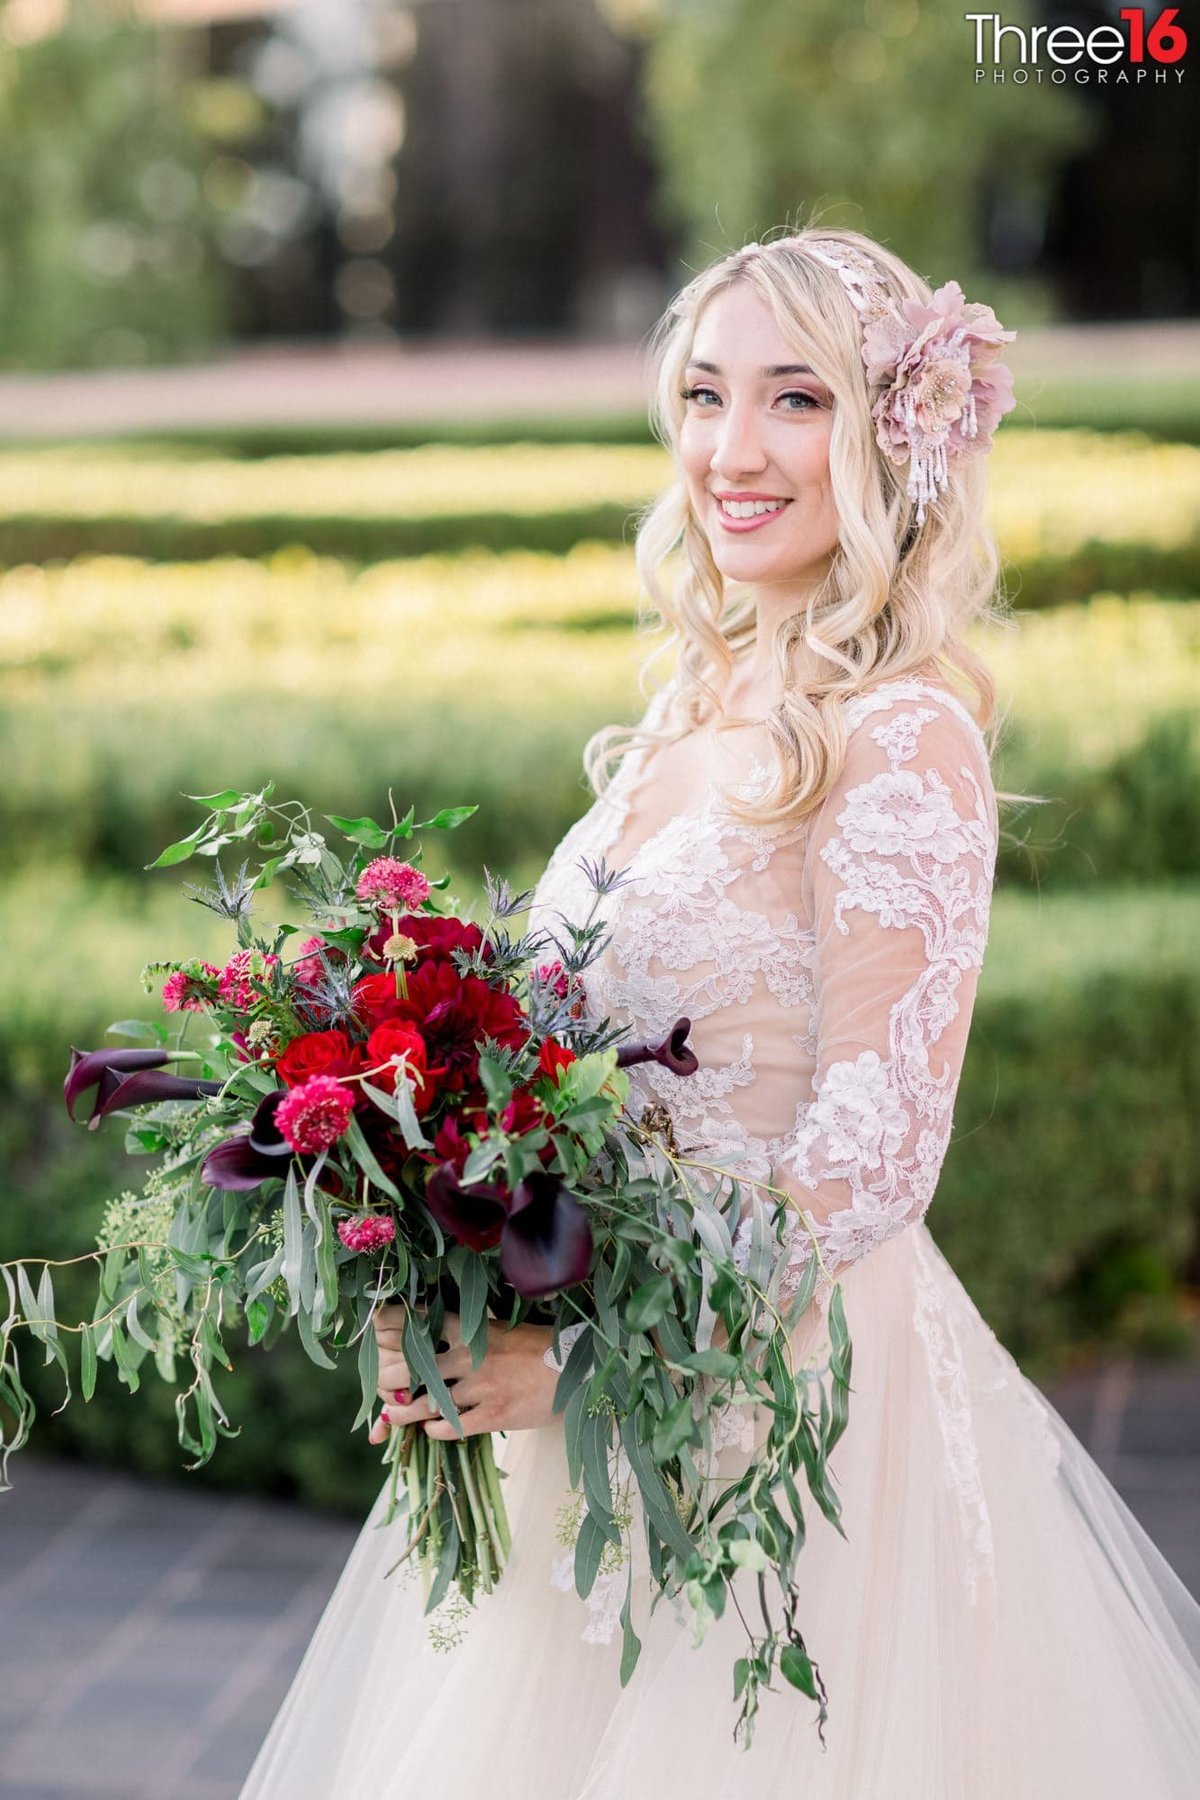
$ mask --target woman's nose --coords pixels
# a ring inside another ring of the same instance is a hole
[[[763,469],[766,460],[763,450],[755,408],[749,403],[743,406],[730,405],[720,423],[711,461],[714,473],[723,479],[734,480],[737,476]]]

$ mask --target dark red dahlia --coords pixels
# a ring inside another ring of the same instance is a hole
[[[388,1000],[386,1017],[411,1020],[424,1040],[431,1065],[445,1065],[444,1089],[462,1095],[478,1089],[479,1044],[488,1036],[504,1047],[518,1049],[529,1036],[529,1025],[517,1000],[474,975],[460,976],[450,962],[433,959],[407,973],[407,996]],[[356,992],[373,984],[381,978],[370,977],[357,984]]]
[[[450,961],[452,951],[458,948],[471,955],[484,944],[483,934],[478,926],[455,918],[421,913],[400,914],[394,926],[390,915],[386,915],[379,924],[363,941],[360,954],[363,961],[383,963],[384,947],[394,933],[410,938],[418,947],[417,967],[429,960],[439,959]]]

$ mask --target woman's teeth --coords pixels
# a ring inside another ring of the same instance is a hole
[[[771,501],[735,502],[723,500],[718,502],[722,511],[732,518],[749,518],[763,513],[780,511],[789,502],[785,500]]]

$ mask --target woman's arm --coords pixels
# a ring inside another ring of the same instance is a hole
[[[899,700],[894,691],[876,695],[874,709],[854,716],[844,769],[814,818],[804,866],[816,932],[817,1058],[811,1094],[797,1103],[795,1127],[773,1177],[809,1220],[831,1275],[923,1216],[933,1196],[947,1146],[987,935],[997,842],[996,805],[985,748],[976,728],[951,702],[927,694]],[[783,1296],[790,1298],[812,1253],[812,1239],[799,1221],[789,1227]]]

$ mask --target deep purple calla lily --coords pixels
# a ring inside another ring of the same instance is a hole
[[[542,1297],[584,1281],[589,1271],[593,1249],[592,1232],[584,1209],[555,1174],[537,1170],[524,1178],[513,1192],[509,1215],[500,1238],[500,1271],[524,1298]]]
[[[688,1017],[678,1019],[667,1038],[657,1045],[645,1044],[626,1045],[618,1050],[617,1067],[626,1067],[651,1061],[657,1062],[678,1076],[690,1076],[698,1071],[699,1060],[686,1041],[692,1023]]]
[[[510,1195],[502,1185],[461,1183],[452,1162],[443,1162],[428,1175],[425,1191],[426,1205],[443,1230],[472,1249],[482,1251],[500,1245],[500,1270],[516,1292],[526,1298],[543,1297],[583,1280],[589,1270],[594,1242],[585,1212],[556,1175],[537,1170],[525,1178]]]
[[[496,1246],[501,1240],[510,1202],[504,1187],[483,1183],[461,1184],[452,1162],[445,1162],[434,1168],[427,1178],[424,1197],[429,1210],[442,1230],[477,1252]]]
[[[77,1097],[95,1086],[97,1093],[87,1128],[94,1130],[110,1112],[134,1105],[170,1099],[195,1099],[220,1092],[223,1083],[163,1073],[164,1065],[172,1059],[169,1053],[158,1050],[111,1049],[83,1052],[71,1045],[71,1064],[64,1082],[64,1097],[69,1115],[74,1119]]]
[[[288,1090],[280,1087],[266,1095],[259,1103],[253,1116],[249,1132],[242,1132],[225,1139],[208,1153],[201,1167],[201,1180],[210,1186],[225,1190],[248,1190],[256,1187],[272,1176],[282,1174],[291,1150],[275,1123],[275,1112]]]

